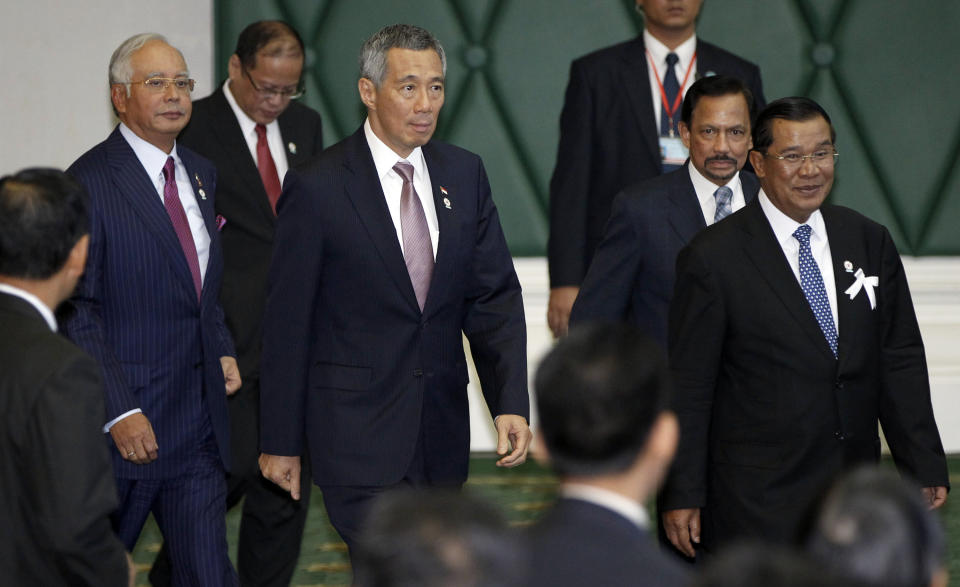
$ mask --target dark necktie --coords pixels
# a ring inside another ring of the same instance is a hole
[[[164,205],[179,241],[190,270],[198,299],[200,298],[202,285],[197,251],[191,230],[184,209],[180,200],[175,177],[175,165],[173,157],[168,157],[163,168],[163,174],[165,179],[164,190]]]
[[[730,187],[725,186],[721,186],[713,193],[716,201],[716,207],[714,219],[714,224],[727,216],[732,213],[732,201],[733,193]]]
[[[671,52],[666,57],[667,68],[663,80],[663,88],[666,99],[671,108],[672,108],[677,95],[680,91],[679,83],[675,73],[675,66],[679,59],[677,55]],[[661,119],[660,130],[661,136],[677,136],[677,118],[679,114],[679,109],[671,114],[667,112],[666,106],[661,100]]]
[[[433,248],[423,206],[413,184],[413,165],[400,160],[392,169],[403,178],[400,207],[400,216],[404,258],[419,307],[423,310],[429,288],[434,266]]]
[[[810,244],[811,229],[809,225],[803,224],[797,228],[793,235],[799,243],[799,271],[802,290],[835,357],[837,356],[837,332],[833,318],[830,304],[821,272],[812,255]]]
[[[257,142],[257,165],[260,176],[272,209],[276,214],[276,205],[281,193],[281,185],[276,166],[268,146],[266,135],[266,127],[262,124],[256,124]]]

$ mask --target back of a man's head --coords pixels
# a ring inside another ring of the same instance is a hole
[[[0,275],[19,279],[44,280],[54,275],[63,267],[76,243],[88,232],[88,218],[86,208],[87,194],[83,186],[60,170],[46,168],[31,168],[0,178]]]
[[[354,556],[354,586],[359,587],[508,587],[523,584],[523,560],[517,536],[509,530],[499,512],[487,503],[458,492],[438,490],[398,490],[378,497],[369,514]]]
[[[746,542],[733,545],[710,559],[700,571],[692,587],[860,587],[859,584],[843,580],[818,567],[818,564],[803,553],[784,546],[776,546],[765,543]]]
[[[553,468],[561,476],[588,477],[622,472],[631,467],[645,447],[653,425],[666,407],[668,395],[668,375],[660,347],[636,329],[625,325],[589,324],[576,329],[558,343],[540,364],[535,379],[536,401],[540,421],[539,426]]]
[[[827,495],[807,540],[808,552],[826,567],[862,585],[872,587],[919,587],[946,583],[944,574],[945,546],[943,531],[936,516],[928,509],[921,496],[920,487],[899,478],[893,471],[872,467],[866,467],[856,470],[838,482]]]

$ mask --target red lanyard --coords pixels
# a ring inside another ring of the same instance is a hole
[[[692,70],[692,66],[697,56],[697,51],[693,54],[686,70],[685,76],[671,107],[662,82],[657,72],[657,69],[650,53],[649,49],[646,49],[646,53],[659,88],[661,95],[662,105],[668,117],[670,129],[670,136],[673,136],[674,116],[682,104],[683,94],[683,89],[686,85],[690,74]]]

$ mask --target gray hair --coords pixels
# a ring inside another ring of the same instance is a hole
[[[128,84],[133,74],[131,63],[132,56],[147,43],[153,41],[159,41],[171,46],[166,37],[157,33],[140,33],[127,39],[114,51],[111,57],[108,70],[108,78],[110,85],[117,84]],[[130,89],[127,85],[126,90],[128,97],[130,94]],[[181,56],[183,58],[182,52],[173,47]]]
[[[395,24],[383,28],[365,41],[361,49],[359,61],[360,71],[359,77],[369,79],[379,88],[386,77],[386,55],[389,49],[395,48],[419,51],[430,49],[434,50],[440,58],[444,76],[446,72],[446,59],[444,50],[439,41],[428,31],[415,25]]]

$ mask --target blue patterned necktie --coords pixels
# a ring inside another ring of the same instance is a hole
[[[714,218],[714,223],[718,222],[732,213],[732,200],[733,194],[732,189],[726,186],[721,186],[713,194],[716,201],[716,208]]]
[[[821,272],[812,255],[810,244],[811,229],[809,225],[804,224],[799,226],[793,234],[799,244],[799,268],[801,287],[825,337],[835,357],[837,356],[837,331],[835,326],[829,301]]]
[[[680,90],[679,83],[675,73],[675,66],[680,58],[674,53],[669,53],[666,58],[667,67],[663,79],[663,87],[664,93],[671,107],[673,106],[673,102]],[[676,117],[680,112],[673,112],[673,117],[668,113],[664,104],[661,104],[661,119],[660,130],[661,136],[677,136]]]

